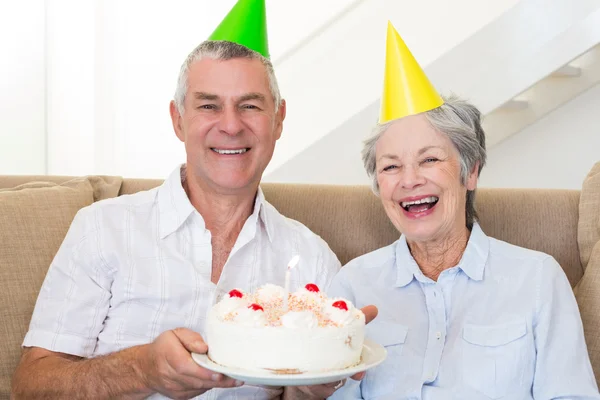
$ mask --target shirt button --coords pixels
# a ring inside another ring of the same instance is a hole
[[[437,340],[440,340],[442,336],[442,333],[438,331],[435,335]]]

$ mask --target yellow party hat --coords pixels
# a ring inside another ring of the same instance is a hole
[[[392,24],[388,22],[386,49],[385,70],[383,94],[381,99],[379,124],[383,124],[392,120],[424,112],[439,107],[444,103],[442,98],[435,89]]]

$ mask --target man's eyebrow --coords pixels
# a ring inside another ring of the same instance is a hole
[[[265,96],[259,93],[248,93],[243,95],[238,98],[238,102],[242,102],[252,100],[257,100],[264,103],[266,101]]]
[[[218,95],[204,92],[194,92],[194,98],[198,100],[210,100],[212,101],[220,99]]]

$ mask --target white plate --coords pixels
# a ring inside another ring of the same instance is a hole
[[[379,364],[386,358],[387,352],[384,347],[368,339],[365,339],[361,356],[361,361],[358,365],[348,368],[317,373],[279,374],[267,370],[261,371],[252,371],[244,369],[223,366],[210,360],[206,354],[202,354],[192,353],[192,358],[201,366],[212,371],[217,372],[252,385],[287,386],[313,385],[334,382],[351,376],[357,373],[374,367]]]

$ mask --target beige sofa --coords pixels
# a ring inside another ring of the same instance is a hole
[[[48,267],[77,211],[93,202],[119,195],[124,195],[158,186],[162,181],[98,177],[75,178],[46,176],[0,176],[0,398],[8,398],[11,377],[20,354],[20,344],[26,331],[38,292]],[[577,294],[584,321],[589,350],[596,375],[600,379],[600,162],[589,174],[581,190],[479,189],[477,205],[484,231],[490,235],[515,244],[550,253],[560,262]],[[263,189],[268,200],[285,215],[302,222],[325,239],[343,263],[359,255],[390,243],[399,236],[386,217],[376,197],[365,186],[347,186],[264,184]]]

